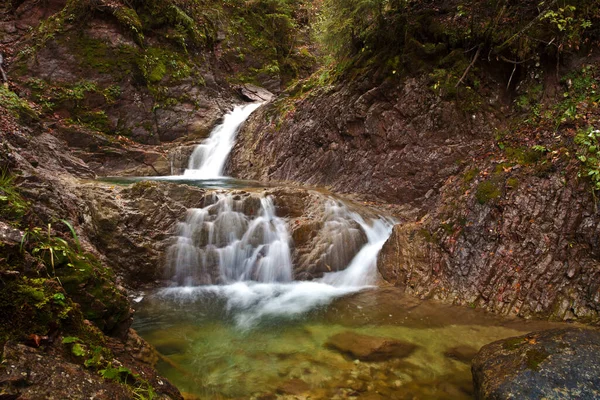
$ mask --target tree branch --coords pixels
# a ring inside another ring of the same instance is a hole
[[[472,60],[455,86],[456,89],[463,81],[466,76],[477,60],[480,54],[480,53],[483,46],[482,44],[478,47],[477,51]]]
[[[2,66],[3,62],[3,57],[1,53],[0,54],[0,74],[5,87],[8,87],[8,79],[6,74]]]

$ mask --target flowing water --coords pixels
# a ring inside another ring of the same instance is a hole
[[[222,177],[224,166],[228,156],[234,144],[235,135],[241,124],[248,118],[250,114],[260,106],[260,103],[254,103],[242,106],[236,106],[233,111],[225,115],[223,123],[217,126],[211,133],[208,139],[196,147],[190,158],[188,168],[184,171],[184,176],[193,178],[206,179],[213,179]]]
[[[473,310],[419,301],[405,297],[395,288],[378,288],[377,255],[390,234],[394,223],[393,219],[331,197],[322,204],[323,231],[329,241],[323,248],[323,258],[332,272],[311,281],[294,281],[293,248],[289,220],[278,216],[273,197],[258,190],[246,191],[218,190],[204,197],[202,208],[189,209],[181,222],[167,255],[165,272],[172,285],[147,294],[138,305],[134,328],[162,354],[158,369],[192,399],[244,399],[305,398],[315,399],[358,398],[381,399],[462,399],[472,397],[469,363],[452,356],[456,348],[472,351],[491,341],[520,334],[548,324],[534,324],[491,317]],[[254,104],[235,109],[194,152],[184,176],[161,178],[177,182],[222,182],[217,187],[232,185],[221,175],[237,129],[258,105]],[[406,358],[371,362],[359,361],[332,349],[327,343],[332,336],[342,332],[397,339],[417,345],[417,350]],[[237,181],[238,188],[245,183]]]

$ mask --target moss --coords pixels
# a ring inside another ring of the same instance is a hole
[[[136,11],[129,7],[121,6],[114,9],[113,14],[120,24],[130,31],[138,44],[142,45],[144,40],[143,27],[140,19]]]
[[[112,128],[108,117],[104,111],[84,111],[77,114],[75,121],[79,124],[88,127],[88,128],[102,132],[108,132],[112,130]]]
[[[20,98],[17,94],[0,84],[0,108],[4,108],[14,116],[23,122],[26,123],[39,120],[39,116],[37,111],[24,99]]]
[[[470,169],[466,172],[463,175],[463,179],[465,183],[471,183],[479,173],[479,169],[475,167]]]
[[[511,188],[512,189],[517,189],[519,185],[519,181],[517,178],[513,177],[508,179],[507,180],[507,187]]]
[[[108,46],[104,41],[90,37],[82,32],[77,32],[77,34],[68,36],[64,38],[64,44],[71,49],[78,59],[80,66],[85,69],[90,69],[99,73],[111,75],[116,80],[131,74],[135,69],[135,61],[140,49],[131,46],[121,45],[114,47]]]
[[[537,163],[542,157],[542,154],[538,151],[533,150],[532,148],[522,147],[505,147],[504,151],[508,158],[522,165],[529,165]]]
[[[514,338],[510,338],[504,341],[502,345],[503,349],[511,351],[516,349],[525,343],[526,341],[524,338],[520,337],[516,337]]]
[[[526,352],[525,358],[526,356],[526,362],[527,368],[535,371],[539,371],[539,365],[545,360],[549,357],[549,353],[543,349],[531,349]]]
[[[0,343],[10,339],[24,339],[27,335],[34,334],[41,336],[47,335],[51,331],[61,327],[65,329],[74,329],[73,323],[78,312],[75,305],[64,293],[58,281],[53,279],[39,278],[33,279],[20,276],[9,281],[5,280],[0,283]]]
[[[495,179],[490,179],[480,183],[477,188],[475,196],[479,204],[485,204],[492,200],[498,198],[502,195],[502,191],[499,185],[499,182]]]
[[[168,82],[172,84],[179,82],[190,77],[194,77],[199,84],[203,84],[204,81],[197,69],[190,61],[188,57],[184,57],[181,53],[167,48],[151,47],[137,56],[136,63],[137,67],[147,84],[150,91],[157,101],[163,101],[169,98],[166,88],[162,84]]]

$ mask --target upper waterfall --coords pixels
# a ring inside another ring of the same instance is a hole
[[[237,106],[229,113],[224,116],[223,123],[215,127],[208,138],[195,148],[189,160],[188,167],[184,172],[184,176],[200,179],[211,179],[223,177],[223,170],[229,154],[235,143],[235,136],[240,126],[250,115],[254,111],[262,104],[260,103],[254,103],[250,104]]]

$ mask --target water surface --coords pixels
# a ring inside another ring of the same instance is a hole
[[[386,399],[472,399],[470,365],[444,354],[459,346],[467,346],[476,350],[490,342],[536,330],[559,326],[551,323],[501,318],[476,310],[409,298],[394,288],[369,289],[332,299],[326,304],[314,305],[310,311],[303,313],[286,312],[262,314],[245,324],[255,308],[255,304],[230,304],[231,294],[205,291],[194,296],[181,296],[163,291],[146,297],[138,306],[134,326],[142,336],[157,348],[162,356],[158,366],[160,372],[191,398],[205,399],[300,398],[320,399],[351,398]],[[337,333],[346,331],[398,339],[418,345],[418,349],[407,358],[375,362],[357,361],[325,346],[327,339]]]

